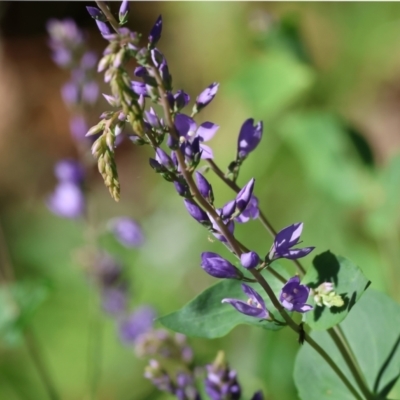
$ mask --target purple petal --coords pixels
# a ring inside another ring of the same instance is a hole
[[[256,302],[260,304],[262,308],[262,309],[266,310],[265,302],[264,301],[260,294],[251,287],[250,286],[243,283],[242,284],[242,289],[243,291],[251,300]]]
[[[229,261],[220,256],[216,253],[210,252],[203,252],[201,255],[202,262],[201,263],[201,267],[210,275],[214,277],[219,278],[235,279],[240,277],[239,272]]]
[[[130,217],[117,217],[119,218],[114,218],[108,222],[108,227],[114,235],[117,240],[123,245],[129,248],[142,246],[144,242],[144,238],[142,230],[139,224]]]
[[[243,253],[240,258],[242,266],[248,269],[250,268],[254,268],[259,265],[260,259],[260,258],[257,253],[251,251],[247,253]]]
[[[303,223],[295,223],[283,229],[276,235],[275,239],[275,243],[278,249],[281,246],[287,248],[297,244],[300,238],[300,236],[302,232],[303,227]]]
[[[244,210],[239,216],[235,217],[235,221],[239,223],[245,223],[249,221],[251,219],[255,219],[259,217],[258,198],[255,196],[253,194],[248,204]]]
[[[238,139],[238,157],[242,158],[246,157],[249,153],[255,149],[259,143],[261,139],[263,128],[262,122],[260,122],[253,127],[254,119],[250,118],[244,122],[241,128]]]
[[[209,146],[202,144],[200,144],[200,147],[202,151],[201,158],[202,159],[213,159],[213,151]]]
[[[301,258],[306,256],[312,251],[316,248],[314,247],[307,247],[299,249],[294,249],[288,250],[288,251],[281,254],[279,251],[277,253],[282,257],[289,259],[294,259]]]
[[[208,141],[213,138],[213,137],[219,128],[219,126],[211,122],[203,122],[198,128],[196,134],[200,137],[201,141]]]
[[[52,195],[50,195],[47,201],[47,205],[53,213],[62,217],[69,218],[78,218],[82,216],[84,212],[85,206],[85,198],[80,187],[72,183],[68,182],[63,182],[57,185]]]
[[[210,103],[213,99],[218,91],[219,83],[214,82],[210,85],[202,92],[200,94],[197,98],[196,101],[196,105],[198,109],[200,109],[204,107]]]
[[[139,336],[149,331],[153,326],[154,320],[156,316],[156,312],[152,307],[148,306],[141,306],[134,311],[129,317],[121,321],[119,328],[119,334],[122,341],[128,344],[135,343]]]
[[[269,314],[268,313],[265,309],[262,309],[252,306],[241,300],[227,298],[222,300],[222,303],[228,303],[232,305],[236,310],[243,314],[250,316],[260,318],[264,318],[262,319],[268,318]]]
[[[161,36],[162,28],[162,16],[160,15],[153,26],[150,32],[148,39],[152,46],[153,45],[154,46],[159,40]]]
[[[82,166],[79,162],[72,160],[66,159],[58,162],[55,167],[55,175],[59,181],[65,182],[69,182],[75,184],[79,184],[83,182],[84,176],[84,170]]]
[[[194,120],[188,116],[187,115],[178,113],[177,115],[176,113],[174,124],[175,122],[175,128],[177,129],[179,136],[185,137],[189,136],[191,137],[195,135],[197,125],[196,124]]]

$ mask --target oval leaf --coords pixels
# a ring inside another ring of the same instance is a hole
[[[335,293],[340,294],[345,304],[341,307],[335,307],[317,306],[312,298],[309,299],[309,303],[314,306],[314,310],[305,314],[305,321],[313,330],[323,330],[331,328],[344,320],[354,305],[360,298],[370,283],[359,268],[349,260],[343,257],[335,255],[328,250],[314,258],[313,265],[307,272],[302,281],[305,284],[311,288],[317,288],[322,282],[330,282],[334,283]]]
[[[400,374],[400,306],[384,294],[370,289],[362,298],[354,308],[350,316],[341,325],[344,334],[356,358],[365,377],[367,384],[377,399],[399,398],[400,390],[394,393],[393,388]],[[294,379],[301,399],[308,400],[353,400],[354,398],[332,370],[317,353],[305,343],[297,355],[294,372]],[[325,349],[355,386],[356,385],[349,370],[328,333],[315,331],[310,335]]]
[[[221,303],[221,300],[225,298],[235,298],[247,301],[247,298],[241,288],[241,282],[237,280],[225,279],[208,288],[181,309],[168,315],[158,319],[164,326],[172,330],[194,337],[215,338],[224,336],[236,326],[240,324],[246,324],[255,325],[264,329],[277,330],[283,327],[282,325],[272,322],[259,319],[241,314],[229,304]],[[267,272],[263,275],[268,281],[276,294],[278,294],[283,285],[279,280]],[[275,310],[261,287],[258,283],[251,283],[250,285],[261,294],[265,301],[268,311]],[[274,263],[274,270],[287,279],[287,274],[285,270],[276,263]],[[273,313],[277,320],[282,321],[281,318]]]

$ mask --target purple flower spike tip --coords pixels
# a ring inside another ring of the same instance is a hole
[[[256,252],[251,251],[247,253],[243,253],[240,258],[242,266],[248,269],[254,268],[259,264],[260,260],[260,258]]]
[[[244,159],[251,152],[257,147],[261,139],[263,131],[263,125],[262,120],[255,125],[254,124],[254,119],[250,118],[245,121],[242,126],[239,135],[238,140],[237,159]]]
[[[248,301],[246,302],[242,300],[227,298],[223,299],[221,303],[228,303],[232,305],[235,309],[244,314],[250,316],[261,319],[268,319],[269,315],[268,311],[266,308],[265,303],[263,299],[259,293],[249,286],[243,283],[241,288],[248,298]]]
[[[111,219],[108,223],[108,227],[115,237],[120,243],[126,247],[130,248],[135,247],[140,247],[144,242],[144,238],[142,230],[138,223],[131,218],[127,217],[118,217]]]
[[[249,203],[251,199],[254,187],[255,181],[253,177],[241,190],[237,195],[236,198],[236,208],[239,212],[240,213],[244,211]]]
[[[221,278],[236,279],[242,276],[239,270],[235,267],[227,260],[215,253],[211,252],[203,252],[201,255],[202,262],[201,263],[201,267],[210,275],[217,278]]]
[[[288,281],[283,287],[280,293],[279,299],[281,303],[287,310],[292,311],[296,311],[302,313],[308,312],[314,308],[310,305],[306,304],[309,294],[310,288],[305,285],[300,285],[300,277],[296,276],[289,279]]]
[[[119,17],[120,21],[125,21],[126,18],[129,11],[129,1],[127,0],[123,0],[121,4],[119,10]]]
[[[200,94],[197,98],[196,101],[196,106],[197,110],[199,110],[203,108],[209,104],[213,99],[218,91],[219,83],[215,82],[210,85],[202,92]]]
[[[120,322],[119,329],[119,335],[122,341],[127,344],[135,344],[136,340],[143,334],[147,332],[152,329],[154,321],[156,317],[156,312],[152,307],[148,306],[141,306],[125,319]]]
[[[150,45],[154,47],[160,39],[162,31],[162,16],[160,15],[153,26],[150,32],[148,39],[150,43]]]
[[[198,187],[199,190],[201,195],[210,202],[212,203],[214,199],[212,186],[210,184],[207,180],[200,172],[196,171],[195,173],[196,175],[196,179]]]
[[[192,217],[197,221],[202,224],[207,226],[211,225],[211,222],[206,212],[201,209],[197,204],[190,200],[186,199],[184,199],[184,203],[187,210]]]
[[[290,248],[298,244],[300,240],[300,236],[303,228],[303,223],[295,223],[283,229],[276,235],[275,239],[268,256],[270,260],[281,258],[294,259],[301,258],[309,254],[315,247],[307,247],[299,249],[292,249]]]

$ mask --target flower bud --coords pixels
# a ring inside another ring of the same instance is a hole
[[[128,0],[124,0],[121,4],[119,10],[119,20],[120,24],[123,24],[127,22],[127,18],[129,10],[129,2]]]
[[[172,160],[165,151],[160,148],[157,148],[156,151],[156,160],[163,166],[167,169],[170,170],[174,170],[175,168],[175,166]]]
[[[186,208],[189,213],[195,220],[204,225],[210,226],[211,222],[208,216],[205,211],[202,210],[197,204],[190,200],[186,199],[184,200],[185,206]]]
[[[213,190],[212,187],[207,180],[200,172],[196,171],[195,173],[196,175],[196,179],[198,187],[200,194],[212,204],[214,200]]]
[[[152,47],[154,47],[160,39],[162,30],[162,16],[160,15],[153,26],[150,32],[148,39],[151,46]]]
[[[197,97],[195,107],[194,106],[195,112],[201,111],[200,110],[209,104],[213,99],[218,91],[219,83],[214,82],[210,85]]]
[[[260,260],[260,258],[257,253],[251,251],[247,253],[243,253],[240,258],[242,266],[248,269],[254,268],[259,264]]]
[[[214,277],[219,278],[237,279],[243,277],[239,270],[228,261],[217,254],[212,252],[203,252],[201,255],[202,262],[201,263],[201,267],[210,275]]]
[[[239,135],[238,140],[237,159],[244,159],[251,152],[257,147],[261,139],[263,131],[263,125],[262,121],[258,122],[254,127],[254,119],[250,118],[245,121],[242,126]]]
[[[221,218],[224,219],[230,219],[234,213],[236,208],[236,200],[232,200],[224,205],[221,210]]]
[[[241,190],[237,195],[236,198],[236,208],[239,212],[240,213],[245,210],[245,209],[250,201],[252,194],[255,182],[255,178],[252,178]]]

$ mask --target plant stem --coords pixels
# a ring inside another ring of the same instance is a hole
[[[41,380],[47,392],[48,396],[51,400],[59,400],[60,397],[53,381],[40,352],[40,348],[35,336],[32,331],[32,328],[25,327],[23,335],[29,354]],[[0,226],[0,247],[1,261],[0,265],[1,275],[1,282],[7,290],[8,296],[13,303],[15,309],[19,312],[19,306],[13,295],[11,290],[9,290],[9,285],[14,283],[15,277],[13,265],[9,253],[5,238],[5,235],[1,223]]]
[[[327,331],[337,347],[353,376],[363,395],[368,399],[372,398],[358,363],[339,325],[337,327],[329,328]],[[211,168],[216,174],[219,177],[234,191],[237,193],[241,190],[236,184],[236,183],[225,177],[223,172],[213,160],[207,160]],[[273,238],[277,233],[260,209],[259,219]],[[296,265],[297,269],[304,275],[305,273],[305,269],[298,260],[292,260]]]
[[[96,3],[97,5],[106,17],[108,21],[112,26],[114,30],[118,33],[120,26],[119,24],[113,15],[104,1],[96,1]]]
[[[227,185],[235,192],[238,193],[241,189],[236,183],[226,177],[222,170],[218,166],[212,159],[207,159],[208,164],[215,174]],[[270,234],[273,237],[275,237],[277,233],[263,212],[259,208],[259,216],[258,218],[264,227]],[[299,262],[295,259],[296,260],[292,260],[296,266],[297,269],[301,276],[305,274],[305,270]]]

